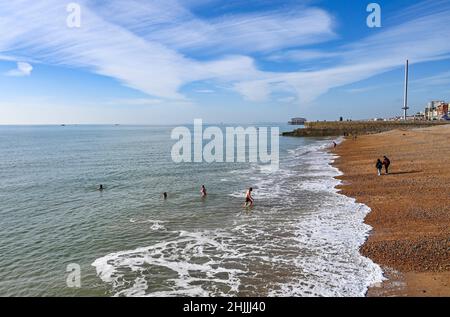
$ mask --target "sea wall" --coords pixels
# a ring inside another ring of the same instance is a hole
[[[309,122],[305,123],[305,128],[297,129],[291,132],[284,132],[282,136],[307,137],[334,136],[349,136],[380,133],[386,131],[398,129],[409,129],[448,124],[450,123],[439,121],[435,122],[427,121],[351,121],[322,121],[320,122]]]

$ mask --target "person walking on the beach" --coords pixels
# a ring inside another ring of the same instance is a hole
[[[378,171],[378,176],[381,176],[382,168],[383,168],[383,164],[381,160],[379,159],[378,158],[376,165],[376,167]]]
[[[254,203],[254,200],[252,196],[251,196],[253,188],[251,187],[247,190],[246,194],[245,203],[244,202],[244,207],[252,207]]]
[[[388,157],[386,156],[384,156],[383,165],[384,165],[386,174],[389,174],[389,167],[391,163]]]
[[[203,198],[207,196],[207,193],[205,185],[202,185],[201,188],[200,192],[202,197]]]

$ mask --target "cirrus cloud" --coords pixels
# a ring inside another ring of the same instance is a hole
[[[24,62],[17,62],[17,68],[15,69],[13,69],[5,73],[6,76],[16,77],[29,76],[30,76],[33,69],[32,65],[28,63]]]
[[[15,1],[0,0],[0,54],[21,63],[9,75],[31,75],[32,65],[19,61],[26,60],[51,65],[83,69],[89,72],[113,78],[125,86],[138,90],[154,98],[174,100],[187,100],[181,91],[188,83],[207,81],[225,85],[249,101],[260,102],[269,100],[274,92],[282,91],[295,97],[301,102],[308,103],[331,89],[366,79],[401,66],[407,57],[415,63],[444,59],[450,56],[450,29],[441,26],[447,24],[450,8],[448,1],[438,1],[440,6],[414,6],[408,10],[408,19],[397,19],[396,23],[387,24],[376,34],[336,48],[331,51],[306,48],[301,47],[328,41],[335,38],[336,34],[334,19],[331,13],[316,7],[303,7],[299,10],[271,10],[207,17],[195,15],[182,1],[170,0],[159,0],[151,1],[135,0],[127,1],[127,10],[123,9],[123,2],[118,0],[104,1],[79,1],[83,15],[81,28],[71,29],[66,26],[66,4],[56,0],[38,1],[25,0]],[[318,67],[313,71],[293,67],[291,71],[267,71],[260,68],[258,56],[269,56],[278,62],[288,58],[292,62],[300,60],[314,60],[319,65],[328,65],[321,62],[333,59],[333,65]]]

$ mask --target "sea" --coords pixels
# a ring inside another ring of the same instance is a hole
[[[364,296],[369,286],[383,280],[382,268],[358,252],[372,228],[363,222],[370,208],[338,193],[335,188],[340,171],[331,165],[337,157],[327,150],[335,139],[279,137],[279,170],[256,163],[174,163],[170,151],[176,141],[170,138],[174,126],[75,125],[56,126],[0,126],[0,296],[227,296],[279,296],[283,297],[298,296],[319,297]],[[255,203],[254,208],[243,208],[245,190],[253,186]],[[280,131],[292,131],[292,126],[272,123],[255,125],[261,127],[279,127]],[[209,192],[206,198],[200,198],[200,187],[204,184]],[[169,193],[166,200],[161,197],[163,192]],[[96,190],[103,183],[104,191]]]

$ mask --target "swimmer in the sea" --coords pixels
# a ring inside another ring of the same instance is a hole
[[[168,196],[167,192],[164,192],[163,195],[164,200],[166,200]]]
[[[244,207],[252,207],[254,203],[254,200],[252,196],[251,196],[253,188],[251,187],[247,190],[245,200]]]
[[[103,185],[101,183],[98,188],[99,191],[103,191],[104,189]]]
[[[202,185],[201,187],[200,194],[201,192],[201,197],[203,198],[207,196],[207,193],[205,185]]]

